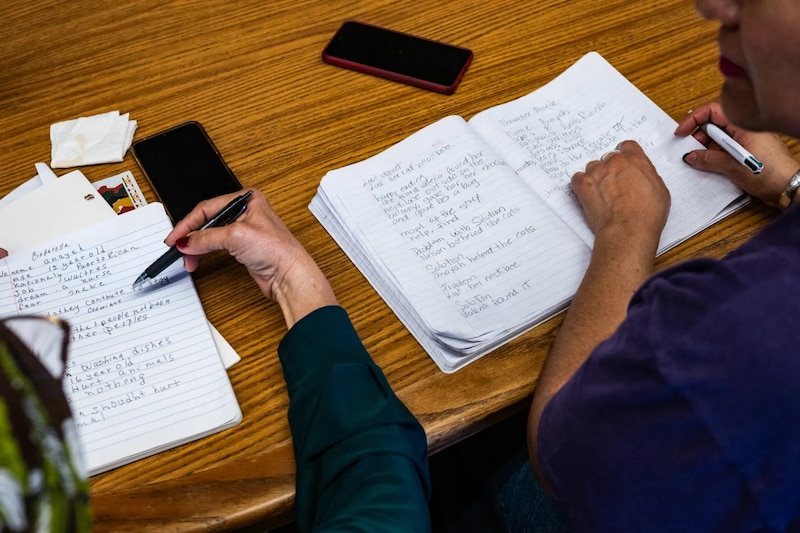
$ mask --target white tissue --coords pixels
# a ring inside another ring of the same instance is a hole
[[[129,120],[129,113],[120,115],[117,111],[52,124],[50,131],[52,168],[64,168],[122,161],[132,141],[137,125],[136,120]]]

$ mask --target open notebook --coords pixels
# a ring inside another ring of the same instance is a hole
[[[588,54],[550,83],[522,98],[484,110],[468,121],[456,116],[445,117],[372,158],[326,173],[309,208],[442,370],[451,373],[564,309],[574,295],[588,264],[594,238],[569,187],[571,176],[627,138],[639,141],[672,192],[670,216],[660,242],[660,254],[745,204],[749,198],[723,177],[694,171],[681,161],[683,153],[702,147],[695,139],[674,137],[675,122],[595,52]]]
[[[71,335],[64,387],[82,441],[88,473],[93,475],[238,424],[243,417],[192,281],[179,262],[164,271],[152,284],[134,292],[132,282],[150,263],[167,249],[162,239],[173,227],[161,204],[153,203],[0,259],[0,317],[31,314],[56,316],[70,323]]]

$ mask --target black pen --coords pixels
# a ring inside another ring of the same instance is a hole
[[[247,209],[247,203],[253,192],[254,191],[250,190],[245,193],[237,197],[229,203],[219,212],[205,223],[199,230],[215,227],[225,226],[235,221]],[[134,290],[143,284],[147,279],[153,279],[168,267],[183,256],[176,246],[173,246],[144,270],[144,271],[135,281],[133,285]]]

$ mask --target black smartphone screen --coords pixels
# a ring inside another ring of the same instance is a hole
[[[199,122],[188,122],[138,141],[132,145],[133,155],[173,222],[177,222],[188,214],[200,201],[224,194],[240,190],[242,186],[224,161]]]
[[[354,21],[345,21],[328,44],[323,54],[326,59],[337,58],[354,64],[366,66],[366,71],[373,69],[394,73],[404,77],[427,81],[438,86],[451,87],[457,82],[471,60],[472,54],[470,50]]]

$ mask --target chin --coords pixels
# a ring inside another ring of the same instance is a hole
[[[740,127],[753,131],[766,131],[800,137],[800,115],[796,109],[788,109],[781,111],[781,103],[776,100],[770,100],[768,106],[759,105],[759,101],[756,96],[750,83],[744,83],[740,80],[726,80],[721,90],[720,104],[727,118],[733,123]]]
[[[732,95],[723,87],[720,99],[720,104],[726,117],[733,123],[743,128],[754,131],[760,131],[764,128],[759,119],[758,107],[753,100],[745,100]]]

